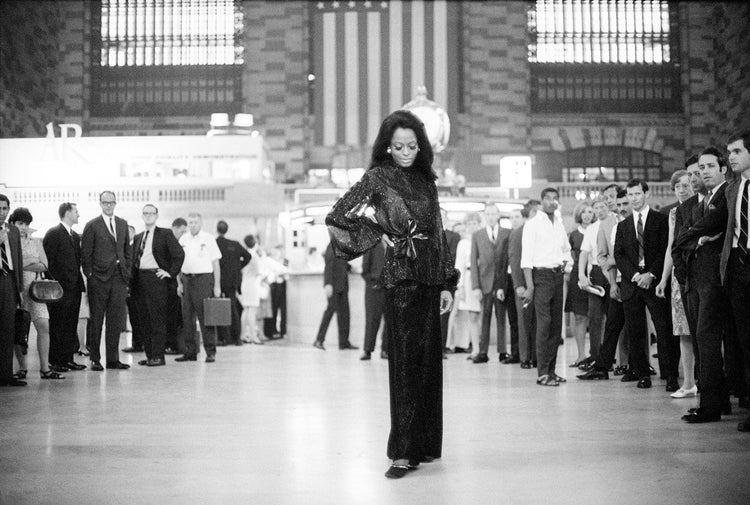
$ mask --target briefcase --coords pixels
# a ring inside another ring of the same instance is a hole
[[[203,300],[204,316],[205,326],[231,326],[231,302],[229,298],[207,298]]]

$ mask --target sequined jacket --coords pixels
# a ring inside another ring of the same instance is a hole
[[[436,185],[421,173],[389,164],[367,170],[360,181],[338,200],[326,219],[334,251],[337,256],[349,260],[361,255],[379,242],[385,232],[395,244],[387,249],[381,279],[381,284],[388,288],[406,280],[415,281],[428,285],[438,285],[448,290],[455,289],[459,276],[448,248],[442,224]]]

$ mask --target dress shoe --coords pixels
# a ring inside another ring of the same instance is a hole
[[[750,416],[748,416],[748,418],[738,424],[738,431],[743,432],[750,432]]]
[[[182,356],[175,359],[176,362],[178,362],[197,361],[197,356],[195,355],[187,355],[187,354]]]
[[[147,361],[146,366],[151,367],[161,366],[165,366],[166,363],[164,358],[155,358]]]
[[[500,362],[503,364],[516,364],[520,363],[520,359],[517,357],[511,357],[513,356],[510,357],[505,359]]]
[[[78,371],[86,369],[88,367],[85,365],[76,363],[71,361],[65,365],[70,371]]]
[[[721,421],[721,414],[718,412],[712,412],[702,408],[698,408],[695,412],[682,416],[682,420],[683,420],[691,424],[712,422],[716,422]]]
[[[693,397],[697,396],[697,387],[693,386],[692,388],[686,389],[680,388],[676,391],[670,394],[670,397],[677,399]]]
[[[614,372],[613,372],[615,376],[621,376],[626,374],[628,370],[627,366],[623,365],[622,365],[615,367]]]
[[[633,371],[629,370],[621,377],[621,382],[628,382],[639,381],[640,379]]]
[[[179,353],[181,352],[176,349],[170,347],[166,347],[168,348],[165,348],[164,353],[166,355],[174,355],[181,354]]]
[[[210,354],[206,356],[205,361],[207,363],[212,363],[216,361],[215,356],[214,354]]]
[[[723,403],[723,404],[720,410],[720,414],[723,415],[731,415],[732,413],[732,409],[731,404],[728,400]],[[697,412],[700,408],[691,408],[687,410],[687,414],[692,414]]]
[[[225,341],[217,341],[216,346],[219,347],[224,347],[228,345]]]
[[[487,355],[485,354],[479,354],[473,358],[472,361],[475,364],[487,363],[489,360]]]
[[[637,388],[642,389],[647,389],[652,387],[652,382],[650,378],[651,377],[644,377],[639,380],[637,384]]]
[[[651,366],[649,366],[649,374],[652,375],[652,376],[657,374],[656,370]],[[662,379],[666,379],[666,377],[659,377]]]
[[[326,351],[322,341],[317,340],[313,343],[313,347],[317,348],[318,349]]]
[[[147,365],[149,360],[148,359],[138,360],[138,365],[142,366],[146,366]]]
[[[100,362],[96,361],[92,361],[91,366],[91,370],[94,371],[104,371],[104,367],[102,366]]]
[[[525,369],[531,369],[532,367],[531,362],[529,361],[524,361],[520,363],[520,368]]]
[[[388,353],[385,351],[381,351],[380,355],[381,359],[388,359]]]
[[[355,350],[359,349],[358,347],[353,345],[350,343],[346,343],[345,345],[339,346],[339,349],[342,350]]]
[[[13,378],[9,379],[0,380],[0,386],[7,387],[13,387],[26,386],[27,382],[19,379]]]
[[[397,479],[401,478],[407,474],[412,469],[407,465],[397,465],[393,464],[395,465],[391,465],[385,474],[386,477],[392,479]]]
[[[118,361],[114,361],[112,362],[107,362],[106,368],[109,369],[114,369],[125,370],[130,368],[130,365],[122,363],[123,362]]]
[[[577,375],[577,378],[581,380],[608,380],[609,376],[607,371],[601,370],[593,369],[581,375]]]
[[[679,383],[676,377],[671,377],[667,379],[667,383],[665,388],[667,392],[675,392],[679,390],[680,389],[679,384]]]
[[[69,370],[66,366],[50,364],[49,369],[55,372],[60,373],[64,373],[69,371]]]
[[[370,360],[371,358],[371,352],[367,351],[364,351],[360,358],[361,361]]]
[[[508,359],[511,357],[508,353],[502,352],[504,353],[500,353],[498,357],[500,362],[505,361],[503,360]]]
[[[133,353],[137,353],[144,352],[144,351],[143,347],[131,346],[132,347],[127,347],[122,349],[123,352]]]

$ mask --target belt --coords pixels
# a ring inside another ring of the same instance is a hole
[[[559,265],[560,266],[550,267],[534,267],[533,270],[542,271],[548,271],[556,273],[563,273],[564,271],[563,266]]]
[[[152,268],[154,269],[140,269],[138,270],[139,272],[154,273],[158,271],[160,269],[156,268]]]
[[[189,278],[207,275],[212,275],[212,273],[182,273],[181,275]]]

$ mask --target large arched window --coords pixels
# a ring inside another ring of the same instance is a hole
[[[562,172],[563,182],[586,182],[627,181],[635,177],[649,181],[662,181],[667,177],[662,168],[662,162],[660,153],[633,148],[618,146],[597,146],[566,151],[566,160]]]

